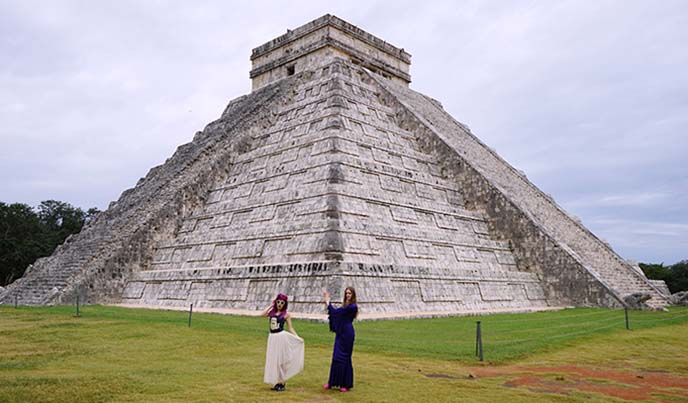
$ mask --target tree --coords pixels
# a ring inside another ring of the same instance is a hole
[[[681,291],[688,291],[688,260],[683,260],[671,266],[670,281],[667,283],[671,292],[674,293]]]
[[[663,263],[657,264],[653,264],[639,263],[639,266],[642,270],[648,279],[661,280],[666,282],[669,278],[670,274],[670,268],[663,265]]]
[[[5,285],[22,276],[26,267],[34,261],[38,256],[44,256],[52,250],[46,243],[44,237],[44,229],[37,215],[29,205],[16,203],[8,205],[0,201],[0,285]]]
[[[85,214],[80,208],[76,208],[67,203],[53,200],[42,201],[37,208],[38,212],[28,205],[19,203],[11,204],[0,202],[0,286],[7,285],[23,275],[26,268],[38,258],[50,255],[57,245],[61,244],[69,235],[79,232],[85,223],[93,219],[100,211],[95,208],[90,208]]]
[[[93,220],[94,220],[97,215],[101,212],[98,208],[92,207],[93,208],[89,208],[86,212],[85,219],[85,223],[89,223]]]
[[[38,214],[40,221],[46,232],[47,242],[56,246],[62,243],[71,234],[79,232],[84,224],[86,215],[80,208],[76,208],[67,203],[53,200],[42,201],[38,208]]]
[[[688,291],[688,260],[683,260],[671,266],[664,266],[664,264],[650,264],[640,263],[639,265],[647,277],[647,278],[657,280],[664,280],[671,293],[675,293],[681,291]]]

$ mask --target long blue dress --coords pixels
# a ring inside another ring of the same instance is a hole
[[[353,323],[358,309],[356,304],[351,304],[345,307],[335,308],[330,304],[328,307],[330,330],[336,333],[328,384],[331,387],[341,387],[349,389],[353,387],[353,378],[352,355],[355,337],[355,333]]]

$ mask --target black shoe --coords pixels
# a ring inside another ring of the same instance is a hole
[[[277,384],[276,386],[275,384],[274,390],[277,391],[284,391],[286,388],[284,384]]]

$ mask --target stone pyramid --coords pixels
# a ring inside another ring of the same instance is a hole
[[[337,296],[348,285],[356,288],[362,311],[382,316],[410,312],[419,314],[475,311],[534,310],[562,306],[626,307],[628,295],[640,293],[652,296],[643,307],[663,308],[668,301],[644,276],[478,139],[468,129],[445,112],[438,101],[409,89],[410,54],[336,17],[327,14],[252,50],[252,93],[232,100],[220,118],[207,126],[162,165],[154,168],[80,233],[69,238],[52,256],[38,261],[0,296],[3,302],[39,305],[69,303],[78,295],[85,302],[209,308],[263,309],[278,291],[292,295],[291,310],[303,313],[322,313],[321,294],[326,287]]]

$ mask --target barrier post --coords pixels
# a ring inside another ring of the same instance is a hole
[[[481,321],[477,321],[476,338],[476,357],[477,355],[482,363],[483,359],[483,348],[482,344],[481,325]]]
[[[192,319],[193,303],[191,303],[190,306],[189,317],[188,322],[188,326],[190,329],[191,325]]]

